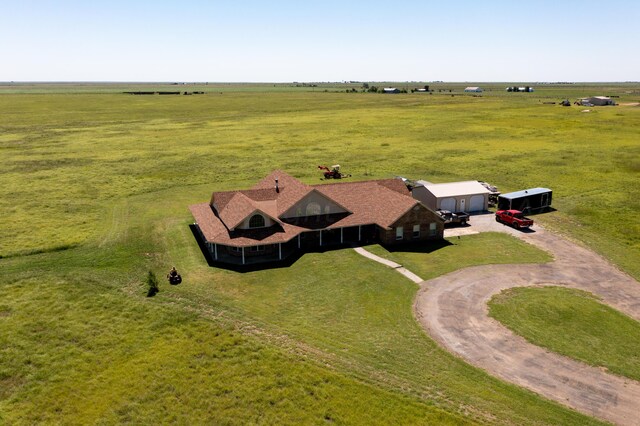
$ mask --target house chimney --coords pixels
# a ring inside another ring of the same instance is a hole
[[[278,180],[276,177],[275,182],[275,189],[277,193],[279,193],[279,189]]]

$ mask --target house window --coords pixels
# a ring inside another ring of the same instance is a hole
[[[404,235],[404,231],[403,227],[396,227],[396,240],[402,240]]]
[[[254,214],[250,219],[249,224],[249,228],[258,228],[265,227],[265,220],[263,216],[259,214]]]
[[[420,237],[420,225],[418,224],[413,226],[413,238],[416,239]]]
[[[430,223],[429,226],[429,235],[431,236],[435,236],[437,232],[437,224],[435,223]]]
[[[321,207],[318,203],[314,202],[310,202],[306,207],[306,216],[316,216],[321,215],[322,212]]]

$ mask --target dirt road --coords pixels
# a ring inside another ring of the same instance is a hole
[[[415,316],[432,337],[448,350],[475,365],[502,379],[519,385],[589,415],[622,425],[640,425],[640,382],[606,373],[602,370],[556,354],[527,342],[488,316],[487,302],[494,295],[505,289],[514,287],[556,285],[586,290],[599,296],[603,302],[640,321],[640,283],[618,270],[597,254],[536,226],[533,232],[519,232],[495,222],[493,215],[472,217],[472,227],[478,231],[496,231],[507,232],[552,254],[556,260],[548,264],[518,265],[490,265],[468,268],[422,283],[414,307]]]

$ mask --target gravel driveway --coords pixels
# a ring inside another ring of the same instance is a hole
[[[535,225],[530,233],[517,231],[496,222],[493,215],[473,216],[471,221],[473,230],[507,232],[552,254],[555,260],[549,264],[488,265],[463,269],[422,283],[414,305],[415,316],[433,338],[448,350],[474,365],[506,381],[514,383],[586,414],[621,425],[640,425],[640,382],[610,374],[602,370],[554,353],[529,343],[489,317],[487,303],[493,295],[511,287],[557,285],[585,290],[599,296],[603,302],[640,321],[640,284],[595,253]]]

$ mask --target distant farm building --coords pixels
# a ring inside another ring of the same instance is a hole
[[[534,90],[534,88],[529,86],[523,86],[519,87],[513,86],[511,86],[504,89],[508,92],[533,92]]]
[[[464,90],[464,92],[481,92],[484,90],[479,87],[466,87]]]
[[[545,188],[534,188],[515,192],[500,195],[498,198],[498,210],[519,210],[525,212],[531,212],[544,210],[551,206],[552,198],[552,190]]]
[[[200,91],[189,92],[173,91],[125,91],[124,94],[139,95],[157,95],[155,94],[162,95],[186,95],[199,94],[203,94],[206,92]]]
[[[396,88],[389,87],[387,88],[383,88],[383,93],[388,94],[395,94],[400,93],[400,90]]]
[[[454,212],[480,212],[488,209],[489,195],[491,191],[477,181],[467,181],[435,184],[422,180],[418,180],[412,191],[412,196],[423,203],[427,207],[434,210],[448,210]]]
[[[584,106],[598,106],[617,105],[611,98],[603,96],[595,96],[593,97],[583,98],[579,100],[579,103]]]

